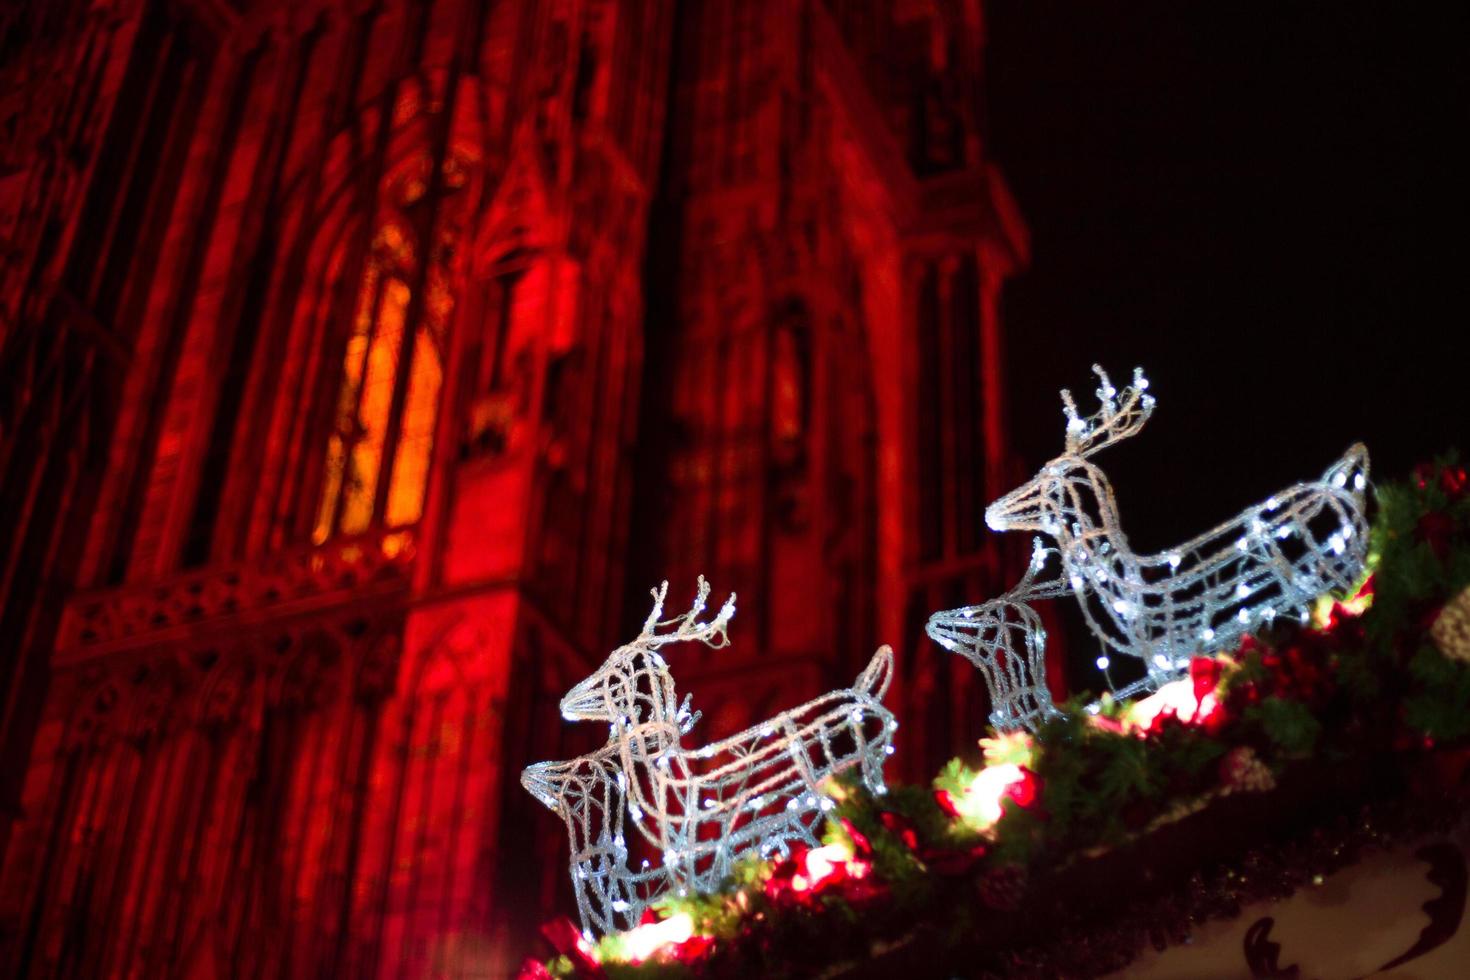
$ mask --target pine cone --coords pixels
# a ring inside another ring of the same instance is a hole
[[[1470,662],[1470,588],[1466,588],[1444,605],[1430,630],[1431,639],[1442,654],[1448,658],[1462,662]]]
[[[1276,787],[1274,775],[1249,746],[1241,746],[1233,749],[1222,759],[1220,766],[1222,793],[1241,792],[1266,792]]]
[[[1027,871],[1023,865],[1009,864],[989,869],[978,876],[976,883],[977,890],[981,903],[991,909],[998,911],[1011,911],[1019,906],[1024,896],[1027,882]]]

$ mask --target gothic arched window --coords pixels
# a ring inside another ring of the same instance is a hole
[[[332,430],[328,438],[321,498],[312,537],[319,544],[336,533],[355,534],[377,525],[393,527],[415,523],[422,514],[442,379],[442,341],[454,301],[448,285],[447,262],[453,243],[449,233],[442,232],[421,284],[426,293],[415,323],[409,323],[420,255],[406,223],[391,219],[380,227],[365,264],[352,329],[343,356]]]

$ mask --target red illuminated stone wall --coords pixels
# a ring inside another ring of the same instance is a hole
[[[899,650],[900,767],[915,776],[975,738],[987,710],[972,669],[921,638],[928,611],[1000,592],[1015,564],[982,533],[980,507],[1013,476],[1005,436],[999,290],[1026,261],[1026,232],[987,153],[979,120],[984,31],[978,0],[255,0],[0,1],[0,473],[0,915],[0,974],[22,976],[499,976],[533,946],[533,925],[566,902],[562,828],[518,787],[523,764],[585,752],[606,734],[559,721],[556,700],[646,614],[646,589],[667,576],[682,600],[699,572],[742,595],[731,648],[673,664],[713,737],[856,674],[880,641]]]

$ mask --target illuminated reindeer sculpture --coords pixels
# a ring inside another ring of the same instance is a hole
[[[925,628],[929,636],[942,646],[965,657],[981,671],[992,697],[991,725],[999,731],[1011,731],[1018,727],[1033,729],[1055,711],[1047,686],[1044,660],[1046,632],[1036,611],[1029,604],[1030,600],[1062,596],[1069,590],[1061,578],[1039,581],[1035,579],[1056,550],[1043,548],[1039,539],[1034,539],[1033,557],[1023,580],[1002,596],[979,605],[933,614]]]
[[[1135,555],[1122,531],[1111,484],[1090,458],[1101,449],[1139,432],[1155,406],[1140,368],[1135,370],[1133,383],[1120,393],[1098,366],[1100,411],[1081,418],[1069,391],[1061,392],[1067,420],[1065,452],[1047,463],[1031,481],[989,505],[985,520],[993,530],[1032,530],[1053,537],[1060,562],[1059,580],[1040,583],[1031,581],[1053,552],[1038,545],[1025,580],[1003,598],[983,605],[938,613],[929,620],[929,635],[985,668],[1001,723],[1030,726],[1052,709],[1037,651],[1039,621],[1005,628],[1013,604],[1072,591],[1090,628],[1105,647],[1097,662],[1118,698],[1154,689],[1184,673],[1191,655],[1235,648],[1241,638],[1290,613],[1306,617],[1306,607],[1321,594],[1351,588],[1362,570],[1368,543],[1364,512],[1368,475],[1367,449],[1356,443],[1316,481],[1292,486],[1203,535],[1155,555]],[[1109,652],[1142,660],[1145,676],[1119,689],[1112,683]],[[1018,634],[1028,648],[1023,656],[1014,646]]]
[[[892,651],[881,647],[851,688],[833,691],[722,741],[690,750],[681,743],[700,716],[677,702],[673,679],[659,649],[669,644],[696,641],[715,649],[728,645],[727,626],[735,608],[733,594],[712,621],[699,622],[710,589],[701,577],[697,599],[685,615],[661,621],[667,582],[654,592],[654,607],[636,640],[613,651],[597,672],[575,686],[560,702],[565,719],[609,722],[612,740],[602,750],[569,763],[543,763],[526,769],[522,783],[568,822],[573,848],[573,873],[585,928],[613,921],[610,913],[629,914],[663,887],[708,892],[727,877],[734,861],[749,851],[786,854],[792,841],[815,846],[823,814],[834,806],[820,788],[825,778],[855,767],[871,791],[885,793],[882,772],[897,723],[880,702],[892,678]],[[661,851],[665,879],[627,869],[621,807],[637,832]],[[601,908],[589,909],[588,888]]]
[[[572,881],[584,932],[605,933],[621,931],[638,925],[645,909],[669,890],[671,881],[667,868],[644,861],[638,872],[629,869],[629,852],[624,834],[626,811],[626,778],[622,775],[620,745],[613,737],[598,751],[567,762],[541,762],[525,768],[520,781],[530,793],[563,818],[568,830]]]

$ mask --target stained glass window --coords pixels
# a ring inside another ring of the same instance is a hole
[[[418,257],[411,236],[402,225],[391,221],[379,229],[364,270],[352,332],[344,349],[333,431],[328,436],[321,498],[312,538],[320,544],[336,533],[356,534],[378,524],[389,528],[415,523],[422,515],[442,378],[441,348],[444,331],[453,307],[446,269],[454,240],[442,233],[422,286],[426,296],[414,323],[409,322]]]

